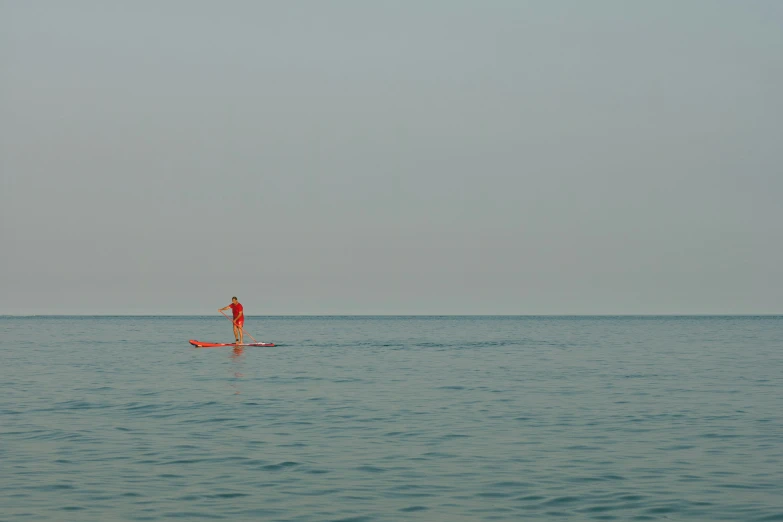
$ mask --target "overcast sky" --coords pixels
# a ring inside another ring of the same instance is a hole
[[[236,294],[250,315],[305,314],[658,314],[783,313],[783,5],[780,0],[402,0],[267,1],[241,0],[0,0],[0,314],[213,314]]]

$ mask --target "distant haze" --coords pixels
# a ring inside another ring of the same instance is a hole
[[[0,0],[0,314],[214,314],[236,294],[249,314],[735,314],[783,313],[783,2],[776,0],[600,0],[390,1]]]

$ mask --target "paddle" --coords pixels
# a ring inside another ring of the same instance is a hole
[[[258,343],[258,342],[254,337],[244,330],[244,328],[240,326],[240,329],[247,335],[255,342]],[[230,321],[234,324],[233,320],[230,318],[221,310],[220,313]]]

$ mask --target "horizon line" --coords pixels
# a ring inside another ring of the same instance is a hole
[[[266,317],[761,317],[782,317],[783,313],[773,313],[626,313],[560,313],[538,314],[350,314],[261,314],[245,315],[249,318],[255,317],[259,318]],[[102,314],[78,313],[74,314],[62,313],[49,314],[51,313],[31,314],[0,314],[0,317],[215,317],[219,317],[211,314],[162,314],[146,313]]]

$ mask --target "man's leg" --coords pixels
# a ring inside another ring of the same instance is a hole
[[[243,323],[241,323],[237,325],[238,327],[239,343],[242,344],[243,344],[243,337],[244,333],[243,328]]]

